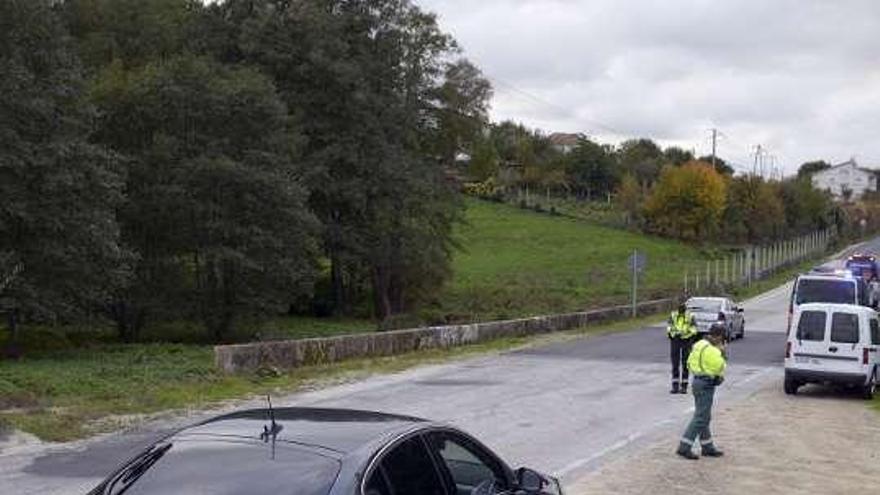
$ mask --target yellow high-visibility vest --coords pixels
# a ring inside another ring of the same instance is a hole
[[[696,343],[693,347],[687,361],[688,368],[694,375],[704,375],[714,377],[723,376],[726,368],[726,360],[721,350],[717,347],[713,345],[707,340],[703,339]]]
[[[667,332],[670,337],[677,338],[690,338],[696,335],[697,329],[693,322],[693,317],[690,312],[685,312],[683,315],[675,311],[672,312],[668,321]]]

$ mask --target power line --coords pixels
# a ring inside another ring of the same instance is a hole
[[[485,77],[497,86],[501,86],[530,100],[554,110],[586,127],[588,133],[590,128],[597,128],[623,138],[639,136],[643,133],[633,132],[627,132],[605,123],[579,115],[571,110],[546,100],[541,97],[494,76],[484,73]],[[717,158],[725,153],[719,153],[719,138],[741,144],[741,142],[718,129],[713,126],[711,137],[712,149],[711,154],[713,165],[717,162]],[[765,174],[762,152],[758,152],[756,161],[761,160],[761,177]],[[737,164],[741,171],[748,173],[748,166]],[[752,169],[752,173],[758,174],[757,162]],[[724,160],[729,163],[737,163],[732,160]],[[745,150],[751,146],[743,146]],[[766,147],[761,149],[766,152]]]
[[[591,123],[586,128],[597,127],[616,135],[624,137],[629,136],[636,136],[636,133],[632,133],[624,132],[611,126],[595,120],[583,117],[574,113],[569,109],[559,106],[531,93],[521,89],[496,77],[483,73],[487,78],[494,83],[505,87],[512,91],[528,98],[535,102],[542,104],[555,110],[583,124]]]

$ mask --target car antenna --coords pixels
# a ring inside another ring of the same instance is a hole
[[[273,441],[277,435],[283,428],[282,426],[276,423],[274,409],[271,402],[271,398],[268,393],[266,396],[268,407],[268,414],[270,421],[270,425],[264,425],[263,431],[259,437],[266,443],[271,437]]]

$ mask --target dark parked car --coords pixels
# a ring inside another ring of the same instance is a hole
[[[161,494],[180,493],[330,495],[423,495],[562,494],[558,481],[528,469],[511,470],[499,457],[471,436],[453,427],[417,418],[372,412],[334,409],[280,408],[242,411],[218,417],[181,430],[157,442],[124,464],[90,493],[95,494]]]

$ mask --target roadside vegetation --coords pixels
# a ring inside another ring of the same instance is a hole
[[[594,326],[550,335],[501,339],[471,346],[423,351],[388,357],[355,360],[325,365],[305,367],[282,373],[226,375],[214,368],[212,348],[205,346],[178,344],[134,344],[39,352],[19,361],[0,361],[0,429],[14,427],[48,441],[68,441],[121,428],[144,419],[152,413],[217,406],[226,400],[251,398],[268,393],[288,393],[307,388],[364,378],[372,374],[397,372],[419,365],[444,362],[483,353],[498,352],[518,347],[637,328],[645,323],[657,320],[658,316],[646,316],[639,319]]]

